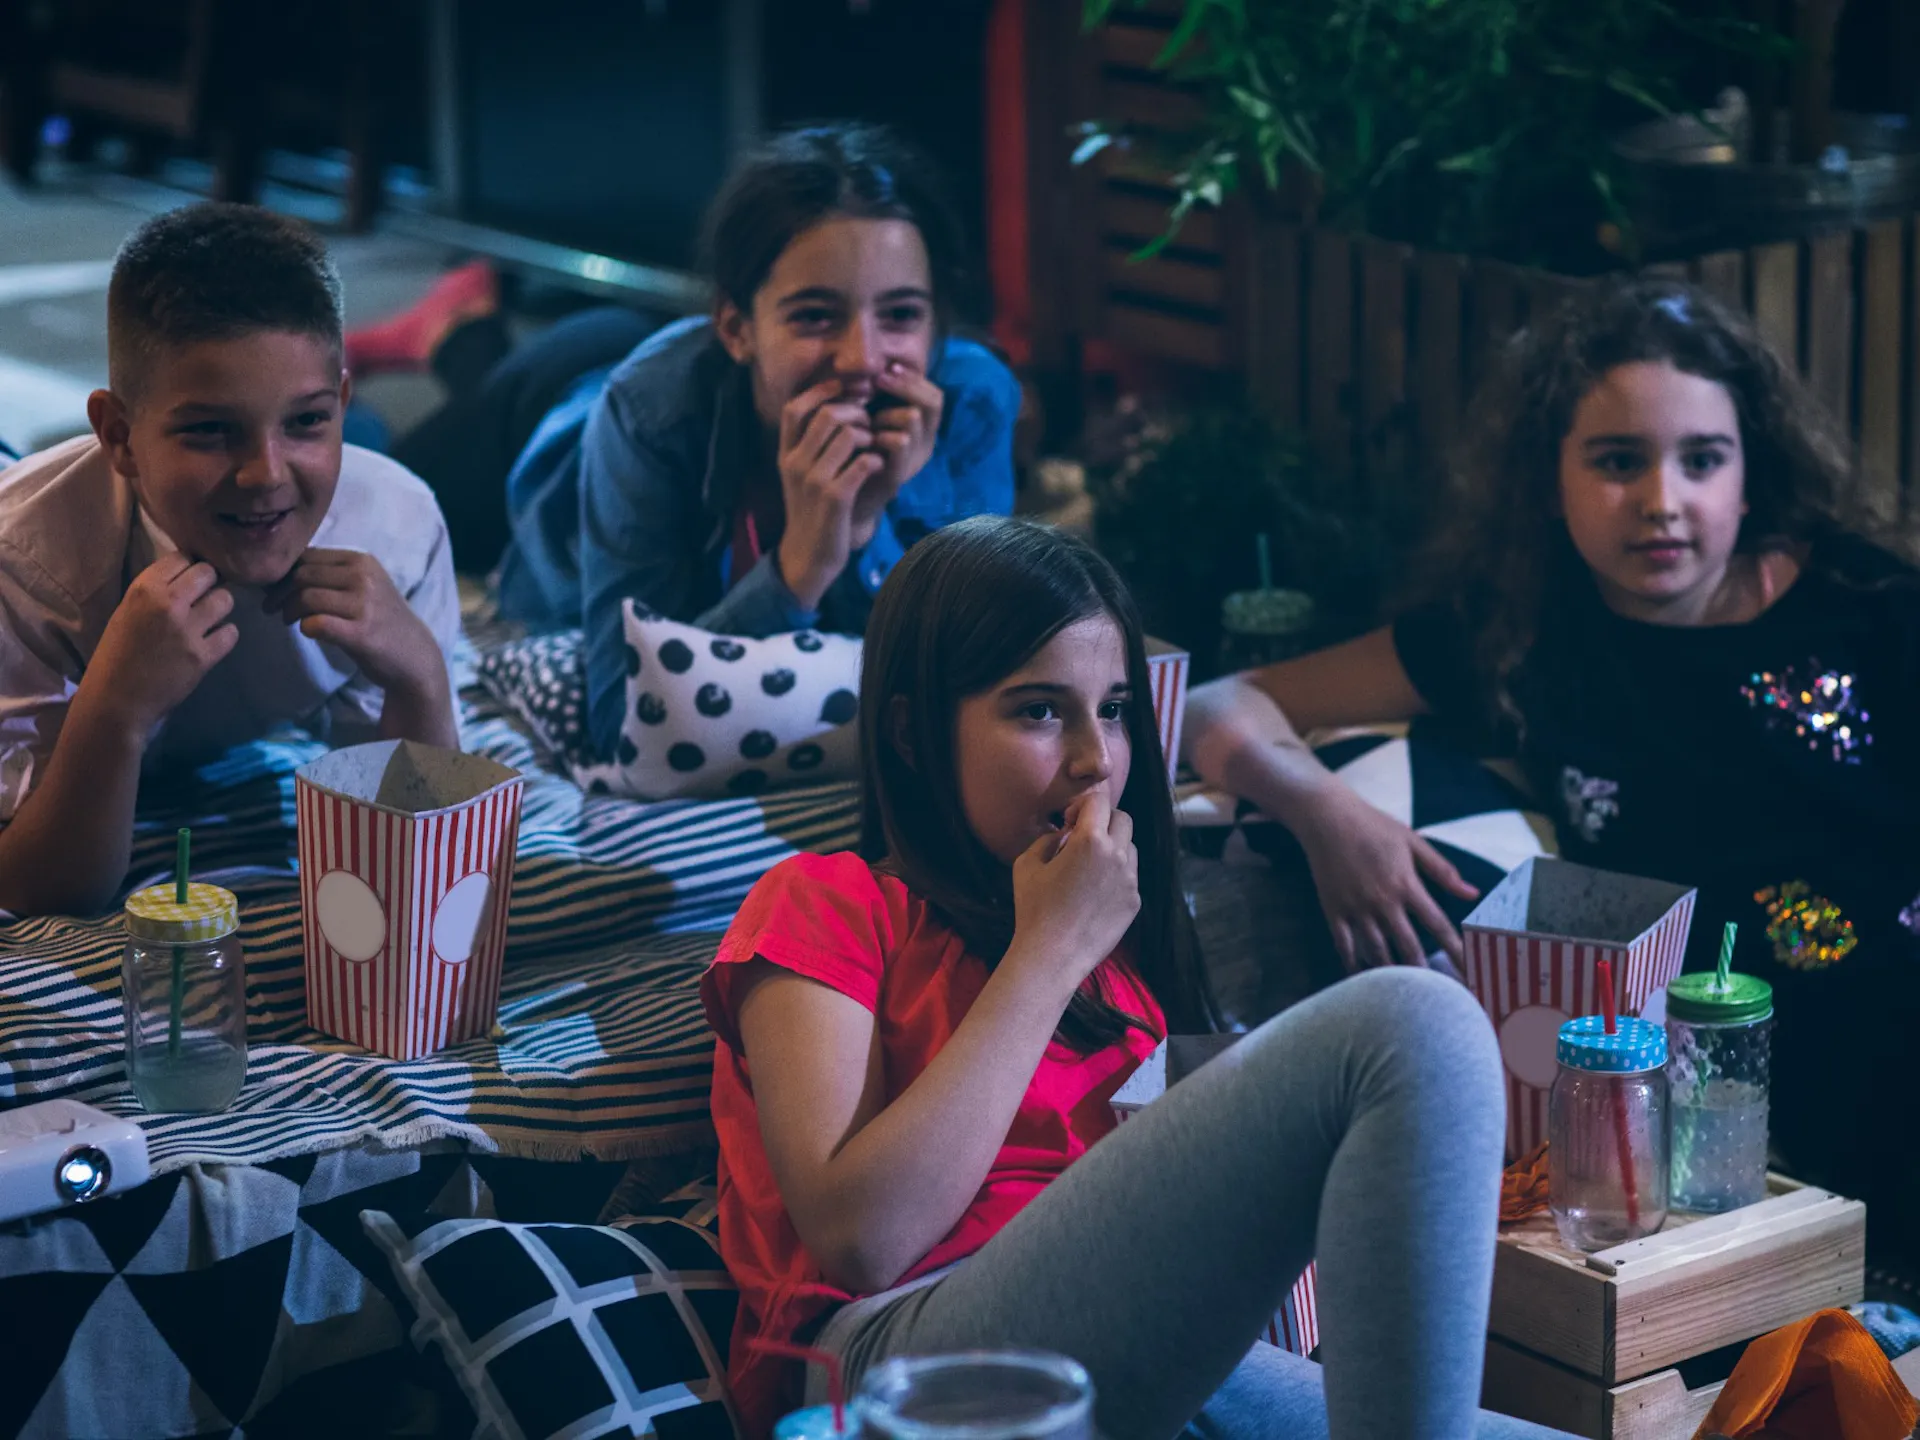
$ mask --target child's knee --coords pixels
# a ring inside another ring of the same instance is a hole
[[[1496,1036],[1484,1010],[1464,984],[1433,971],[1407,967],[1384,967],[1363,972],[1342,983],[1362,1012],[1361,1024],[1400,1061],[1412,1067],[1423,1083],[1444,1083],[1462,1095],[1500,1095],[1502,1070]]]

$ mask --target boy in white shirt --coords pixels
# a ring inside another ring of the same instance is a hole
[[[341,422],[351,387],[342,365],[339,279],[319,240],[301,225],[253,207],[203,204],[155,217],[129,239],[117,257],[108,295],[109,386],[88,399],[92,433],[0,469],[0,905],[17,915],[96,910],[111,901],[126,872],[141,769],[192,762],[291,722],[334,744],[388,737],[457,747],[449,659],[459,631],[458,600],[444,520],[427,486],[392,460],[341,443]]]

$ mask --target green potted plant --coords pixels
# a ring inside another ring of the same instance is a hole
[[[1617,263],[1606,242],[1631,244],[1632,219],[1620,191],[1626,168],[1612,141],[1635,120],[1687,110],[1692,71],[1773,50],[1770,31],[1736,11],[1733,0],[1577,0],[1577,4],[1518,0],[1188,0],[1154,65],[1199,93],[1206,119],[1193,133],[1158,137],[1124,134],[1097,121],[1084,126],[1076,158],[1082,162],[1114,143],[1150,147],[1180,192],[1172,219],[1248,186],[1290,199],[1310,219],[1424,247],[1485,255],[1577,274]],[[1092,28],[1138,0],[1085,0],[1083,19]]]
[[[1281,657],[1358,631],[1376,618],[1394,539],[1358,508],[1326,494],[1304,443],[1246,401],[1221,400],[1176,413],[1123,405],[1120,434],[1088,467],[1096,541],[1130,583],[1151,632],[1189,650],[1197,679],[1234,665]],[[1238,634],[1230,636],[1221,622],[1230,597]]]

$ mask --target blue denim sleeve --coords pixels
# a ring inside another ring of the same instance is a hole
[[[617,391],[608,390],[594,404],[581,442],[579,557],[585,649],[589,730],[597,750],[609,755],[617,742],[625,701],[626,666],[621,602],[630,597],[661,614],[684,615],[694,593],[696,556],[687,552],[686,539],[693,529],[690,507],[697,507],[700,481],[642,437],[619,406]]]
[[[819,611],[806,608],[786,585],[777,568],[773,551],[767,553],[728,590],[717,603],[690,622],[701,628],[723,634],[755,638],[812,627],[818,623]]]
[[[955,411],[942,447],[952,480],[955,512],[945,523],[979,514],[1010,514],[1014,504],[1013,433],[1022,403],[1021,385],[1009,369],[984,347],[966,341],[953,366],[963,379],[954,394]]]

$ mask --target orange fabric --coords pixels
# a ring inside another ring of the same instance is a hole
[[[1527,1156],[1507,1167],[1503,1173],[1499,1217],[1501,1225],[1518,1222],[1547,1209],[1549,1202],[1549,1189],[1546,1142],[1542,1142]]]
[[[1780,1440],[1906,1440],[1920,1420],[1920,1407],[1866,1329],[1844,1310],[1828,1309],[1752,1341],[1695,1436],[1695,1440],[1722,1434],[1733,1440],[1762,1435]]]

